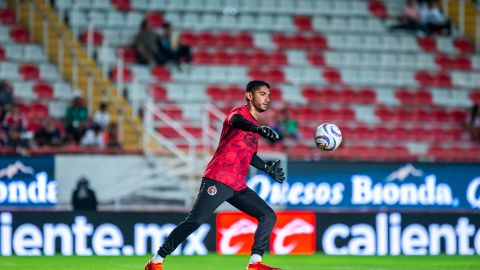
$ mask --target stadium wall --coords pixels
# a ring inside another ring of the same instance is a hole
[[[274,230],[270,244],[270,252],[283,255],[292,254],[311,254],[318,251],[330,255],[438,255],[442,253],[449,255],[480,255],[480,214],[390,213],[383,212],[373,213],[346,212],[342,213],[316,213],[309,211],[294,212],[293,211],[278,212],[278,221]],[[7,256],[74,255],[88,256],[92,255],[111,256],[119,256],[146,255],[154,252],[173,228],[185,217],[186,213],[142,213],[138,212],[118,213],[109,212],[95,213],[49,212],[0,212],[0,256]],[[173,255],[202,255],[216,251],[220,254],[248,254],[256,224],[249,218],[239,213],[221,212],[202,225],[175,251]]]

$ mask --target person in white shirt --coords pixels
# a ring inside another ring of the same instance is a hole
[[[422,7],[420,12],[422,21],[427,27],[429,34],[442,33],[445,31],[445,34],[451,35],[452,29],[452,24],[450,20],[444,16],[439,6],[437,1],[429,0],[426,5]]]
[[[98,147],[102,148],[105,146],[104,139],[104,135],[101,126],[97,124],[93,124],[93,126],[87,130],[81,140],[81,146],[94,147]]]
[[[109,113],[107,109],[108,107],[107,103],[103,102],[101,102],[99,106],[99,110],[95,113],[93,118],[93,122],[101,126],[102,129],[104,130],[108,124],[110,120],[110,118]]]

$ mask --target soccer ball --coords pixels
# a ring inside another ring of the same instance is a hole
[[[334,124],[327,123],[323,123],[316,128],[314,135],[314,140],[318,148],[325,151],[331,151],[339,147],[342,141],[342,135],[340,129]]]

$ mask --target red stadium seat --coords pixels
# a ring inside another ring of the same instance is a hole
[[[384,19],[388,17],[388,13],[386,8],[383,2],[374,0],[371,0],[368,7],[370,14],[381,19]]]
[[[434,77],[427,71],[418,71],[415,76],[416,81],[421,85],[430,86],[434,80]]]
[[[185,126],[184,129],[194,137],[197,138],[201,138],[202,136],[202,128],[197,126]]]
[[[136,63],[136,59],[135,52],[132,48],[126,47],[124,48],[119,48],[117,51],[117,55],[121,58],[122,58],[125,63],[132,64]]]
[[[197,35],[197,42],[193,45],[209,47],[216,46],[218,45],[216,37],[212,34],[208,32],[203,32]]]
[[[309,53],[308,53],[307,57],[310,63],[311,64],[315,66],[325,66],[325,62],[324,58],[322,54],[317,52],[311,52]]]
[[[325,69],[323,72],[323,76],[326,81],[333,84],[337,84],[342,83],[342,80],[341,75],[336,69],[330,68],[329,69]]]
[[[210,99],[213,100],[222,100],[225,95],[225,93],[220,87],[213,85],[207,87],[206,92]]]
[[[277,68],[273,68],[268,70],[267,71],[267,81],[273,81],[278,83],[285,82],[285,77],[282,70]]]
[[[471,101],[475,103],[480,104],[480,89],[473,89],[470,93],[470,97]]]
[[[153,11],[152,12],[148,12],[145,16],[145,18],[150,26],[154,28],[160,27],[164,24],[164,20],[162,15],[160,13]],[[181,36],[182,38],[182,35]]]
[[[49,114],[49,110],[47,105],[40,103],[33,103],[29,105],[29,115],[28,115],[30,118],[34,118],[39,119],[37,118],[47,117]]]
[[[435,85],[434,86],[444,87],[445,88],[449,88],[453,87],[452,81],[450,76],[448,73],[442,72],[438,72],[436,75]]]
[[[133,8],[131,8],[130,0],[111,0],[112,4],[117,10],[124,11],[129,11]]]
[[[419,38],[417,42],[419,47],[421,47],[423,51],[428,52],[433,52],[437,51],[436,42],[434,38],[428,37],[421,37],[423,38]]]
[[[10,25],[15,23],[16,22],[16,18],[15,14],[11,9],[7,8],[2,8],[4,9],[0,9],[0,23]]]
[[[38,98],[43,99],[52,99],[54,98],[53,93],[53,87],[47,82],[36,82],[34,86],[33,87],[33,91],[37,96]]]
[[[243,48],[252,47],[254,47],[253,39],[250,33],[239,33],[236,38],[236,46]]]
[[[468,53],[472,53],[475,51],[474,47],[472,43],[469,39],[461,38],[455,38],[453,42],[453,43],[455,47],[459,52]]]
[[[167,93],[164,87],[160,84],[152,84],[154,85],[150,85],[149,90],[151,96],[155,102],[162,101],[166,101],[167,99]]]
[[[129,68],[125,67],[124,66],[123,70],[119,70],[118,67],[114,67],[112,70],[111,75],[113,81],[117,81],[120,80],[120,77],[123,76],[123,81],[126,82],[131,82],[133,79],[133,74],[131,70]]]
[[[294,19],[294,24],[298,31],[311,31],[312,29],[312,25],[311,20],[309,16],[295,16]]]
[[[369,88],[362,88],[360,89],[359,89],[355,96],[357,101],[356,100],[357,103],[366,104],[372,104],[376,102],[376,97],[375,92],[373,89]]]
[[[6,59],[5,54],[4,48],[0,46],[0,60],[2,60]]]
[[[270,99],[276,101],[281,101],[283,98],[281,90],[277,88],[274,87],[270,89]]]
[[[236,37],[233,35],[229,33],[224,33],[226,32],[218,34],[217,38],[217,42],[218,46],[231,47],[236,45]]]
[[[298,33],[299,34],[295,34],[290,38],[290,42],[288,46],[290,48],[303,49],[307,49],[309,46],[308,38],[303,35]]]
[[[452,64],[453,68],[461,70],[472,70],[472,65],[469,57],[463,56],[458,56],[452,59]]]
[[[234,51],[232,55],[231,63],[235,65],[246,65],[250,64],[253,60],[253,58],[251,54],[245,51],[241,50],[236,50],[238,51]]]
[[[194,53],[193,54],[193,63],[196,64],[210,64],[214,62],[212,60],[213,58],[212,54],[205,50],[201,49],[196,49]]]
[[[260,79],[266,80],[267,74],[265,71],[257,67],[249,69],[248,74],[248,75],[252,80],[256,79]]]
[[[157,128],[157,131],[162,135],[167,138],[172,139],[179,137],[180,137],[180,134],[173,128],[169,126],[165,126]]]
[[[256,50],[252,52],[250,56],[250,64],[255,66],[256,65],[262,65],[266,63],[269,59],[269,55],[265,52],[260,50]]]
[[[224,88],[224,95],[222,99],[228,101],[237,101],[239,96],[241,96],[244,92],[244,91],[240,86],[236,85],[230,85]]]
[[[194,33],[185,31],[186,32],[182,32],[179,36],[179,40],[180,40],[182,44],[193,46],[197,45],[197,39],[195,34]]]
[[[171,79],[170,72],[168,68],[164,66],[154,66],[151,71],[152,75],[156,80],[161,81],[171,81]]]
[[[275,33],[272,35],[272,39],[275,45],[279,48],[288,48],[290,45],[290,38],[285,35],[286,34],[280,33]]]
[[[94,46],[99,46],[103,44],[103,38],[104,40],[103,34],[95,30],[92,35],[92,42]],[[85,45],[88,44],[89,40],[89,38],[88,31],[84,31],[81,35],[80,38],[81,42]]]
[[[21,64],[19,68],[19,72],[24,80],[37,80],[40,78],[40,74],[39,70],[37,66],[33,64]]]
[[[438,55],[435,57],[435,61],[438,66],[443,69],[448,69],[452,68],[452,65],[450,57],[447,55]]]
[[[182,119],[183,117],[183,113],[182,109],[174,105],[169,105],[162,108],[161,107],[161,111],[168,115],[170,117],[174,119]]]
[[[280,51],[272,51],[268,57],[268,63],[271,65],[287,65],[288,63],[287,57],[286,56],[284,52]]]
[[[31,42],[30,37],[28,32],[24,27],[20,26],[15,26],[11,28],[10,33],[10,38],[16,42],[17,43],[29,43]]]
[[[328,42],[326,38],[320,34],[317,33],[309,37],[308,42],[308,48],[311,49],[323,50],[328,48]]]
[[[227,65],[231,64],[232,56],[231,54],[224,50],[218,50],[213,53],[211,62],[212,64],[223,65]]]

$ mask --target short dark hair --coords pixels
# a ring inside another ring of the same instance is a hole
[[[249,82],[246,87],[246,92],[254,92],[258,90],[262,87],[264,86],[270,89],[270,85],[266,82],[261,80],[253,80]]]

